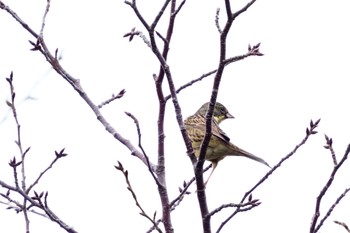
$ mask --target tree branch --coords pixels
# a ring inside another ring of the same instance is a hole
[[[322,220],[320,222],[316,227],[316,225],[320,216],[320,209],[322,200],[324,196],[332,184],[334,180],[336,174],[339,169],[343,164],[348,157],[348,156],[350,152],[350,144],[349,144],[346,150],[344,155],[338,164],[334,165],[333,169],[330,175],[328,180],[325,185],[320,192],[317,198],[316,199],[315,209],[310,228],[310,233],[314,233],[318,231],[328,216],[326,214],[326,217]]]
[[[310,125],[306,130],[306,134],[302,141],[297,145],[295,147],[291,152],[284,157],[273,167],[271,169],[268,173],[264,176],[249,190],[244,194],[240,202],[241,204],[244,203],[245,199],[251,195],[254,190],[258,188],[261,184],[265,182],[268,178],[273,173],[287,160],[296,153],[298,149],[306,143],[310,136],[317,134],[316,128],[317,128],[320,121],[320,119],[319,119],[315,121],[317,122],[310,121]],[[240,207],[238,207],[226,220],[222,222],[216,232],[219,233],[222,229],[236,214],[240,212]]]

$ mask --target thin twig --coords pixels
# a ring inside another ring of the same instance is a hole
[[[220,12],[220,8],[217,8],[215,16],[215,24],[217,29],[220,34],[222,33],[222,32],[219,21]]]
[[[349,233],[350,233],[350,229],[347,225],[346,223],[337,221],[335,221],[333,222],[345,228],[345,230]]]
[[[153,178],[158,186],[162,186],[161,185],[158,180],[154,173],[154,171],[157,169],[154,167],[151,166],[153,165],[149,162],[149,158],[146,153],[142,145],[141,141],[142,137],[141,136],[141,132],[139,124],[139,122],[136,117],[132,114],[128,112],[125,112],[125,114],[131,118],[134,122],[136,126],[138,137],[138,145],[141,150],[147,161],[148,168]]]
[[[252,47],[250,45],[246,54],[236,56],[228,58],[223,61],[224,65],[226,66],[234,62],[236,62],[244,59],[250,56],[261,56],[262,54],[259,50],[259,46],[260,44],[256,45]],[[196,83],[197,82],[201,81],[205,78],[209,77],[211,75],[216,73],[217,71],[217,69],[215,69],[203,74],[199,77],[179,87],[176,91],[177,94],[186,88]],[[165,101],[168,101],[171,97],[171,95],[169,95],[165,97]]]
[[[59,218],[48,208],[39,204],[37,201],[30,197],[27,193],[20,189],[12,186],[0,180],[0,186],[19,194],[27,201],[32,205],[44,211],[50,220],[51,220],[57,223],[57,224],[68,232],[71,233],[78,233],[73,228],[69,226],[65,223]],[[27,208],[25,207],[23,206],[23,208]]]
[[[136,35],[142,39],[147,46],[151,48],[151,45],[149,39],[140,31],[135,30],[135,26],[134,28],[132,28],[130,32],[126,33],[123,37],[129,37],[129,41],[130,43],[133,39],[135,35]]]
[[[115,100],[123,97],[126,91],[124,90],[126,89],[122,89],[117,95],[112,94],[112,97],[104,101],[96,107],[98,107],[100,109],[104,106],[110,103]]]
[[[346,195],[350,190],[350,188],[345,189],[344,191],[336,200],[328,210],[324,217],[320,220],[320,222],[316,228],[315,231],[316,232],[318,231],[326,220],[331,214],[335,208]]]
[[[200,77],[193,80],[183,85],[176,90],[176,92],[177,94],[184,89],[192,85],[197,82],[202,80],[207,77],[215,73],[218,70],[215,70],[217,69],[213,70],[201,75]],[[169,101],[167,100],[171,99],[171,95],[169,95],[165,97],[165,101]]]
[[[316,199],[315,209],[310,228],[310,233],[315,233],[319,230],[322,225],[324,221],[328,216],[326,215],[324,219],[319,222],[317,226],[316,225],[320,216],[320,212],[321,204],[322,201],[324,196],[332,184],[334,180],[336,174],[339,169],[347,159],[350,152],[350,145],[349,143],[346,150],[344,155],[337,165],[334,166],[332,171],[325,185],[320,192],[317,198]]]
[[[250,209],[255,207],[261,204],[258,199],[256,199],[249,201],[250,202],[236,204],[234,203],[224,204],[210,212],[209,215],[212,216],[224,209],[227,208],[235,207],[236,208],[240,208],[240,210],[241,212],[249,210],[247,209],[248,208]],[[242,208],[244,207],[248,207],[246,208]]]
[[[111,135],[120,142],[128,148],[131,152],[131,154],[137,156],[147,166],[147,161],[143,156],[141,152],[136,149],[130,142],[130,141],[120,135],[109,123],[102,114],[97,106],[93,102],[81,86],[80,81],[72,76],[60,65],[59,60],[55,56],[51,54],[43,38],[41,37],[26,23],[13,11],[9,7],[5,5],[0,1],[0,9],[4,9],[6,11],[24,28],[38,40],[35,42],[29,41],[33,46],[33,51],[40,51],[45,57],[48,62],[57,73],[70,84],[73,88],[82,98],[95,114],[97,118],[100,122]]]
[[[296,153],[298,149],[306,143],[310,136],[317,134],[316,128],[317,128],[320,121],[320,119],[319,119],[314,122],[311,119],[310,124],[310,125],[306,130],[306,134],[302,141],[298,144],[295,147],[291,152],[284,157],[273,167],[272,167],[270,171],[264,176],[249,190],[244,194],[240,202],[240,204],[244,202],[246,198],[250,196],[254,190],[267,180],[269,176],[287,160]],[[240,212],[240,208],[238,207],[227,219],[222,222],[216,232],[219,233],[222,229],[236,214]]]
[[[51,0],[47,0],[47,3],[45,11],[43,16],[41,29],[40,32],[40,37],[43,37],[44,28],[46,23],[46,18],[49,11],[50,7]]]
[[[186,0],[183,0],[180,4],[178,8],[177,8],[173,14],[175,16],[178,14],[186,2]]]
[[[1,193],[0,192],[0,196],[1,196],[7,200],[8,200],[8,203],[1,201],[0,202],[2,204],[8,206],[6,209],[12,209],[17,213],[21,212],[23,210],[23,206],[18,202],[12,199],[8,196]],[[45,218],[48,218],[48,216],[42,213],[36,211],[32,209],[27,209],[27,211]],[[12,203],[16,206],[14,206],[9,203]]]
[[[10,77],[6,79],[10,86],[10,90],[11,100],[6,102],[8,106],[10,106],[12,111],[14,120],[15,120],[17,132],[17,140],[15,141],[20,153],[21,159],[20,163],[16,163],[15,157],[10,163],[10,167],[11,166],[13,167],[14,177],[15,183],[17,188],[20,189],[18,181],[17,166],[21,165],[20,175],[21,173],[21,188],[24,192],[26,189],[26,183],[25,162],[25,156],[29,150],[30,148],[31,147],[27,148],[24,152],[22,145],[21,134],[21,126],[19,122],[15,104],[15,98],[16,94],[14,90],[13,79],[13,74],[11,71]],[[23,202],[23,214],[25,221],[25,226],[27,232],[31,231],[29,225],[30,223],[27,211],[27,201],[24,197]],[[11,164],[12,161],[12,165]]]
[[[139,209],[141,212],[140,214],[150,221],[157,231],[160,233],[162,232],[160,228],[157,225],[154,219],[154,218],[149,217],[143,209],[137,198],[136,194],[133,190],[130,182],[128,176],[128,171],[124,169],[123,165],[118,160],[118,166],[115,166],[116,169],[120,171],[124,175],[126,184],[127,184],[127,188],[130,192],[134,200],[136,205]]]
[[[333,161],[333,165],[336,166],[337,164],[337,160],[334,149],[332,145],[333,145],[333,141],[331,137],[330,139],[327,135],[325,135],[326,143],[327,144],[323,147],[327,149],[331,152],[331,156]]]
[[[46,172],[52,168],[53,166],[61,157],[55,157],[54,159],[45,170],[41,172],[37,178],[29,187],[26,192],[29,193],[32,189],[34,186],[38,184],[40,180]]]

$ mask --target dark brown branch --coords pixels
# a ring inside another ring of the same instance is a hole
[[[37,178],[29,187],[28,189],[27,187],[26,193],[29,193],[32,189],[34,186],[38,184],[40,180],[46,172],[52,168],[53,166],[59,159],[65,157],[63,156],[56,156],[55,158],[46,169],[42,172],[40,174]]]
[[[14,182],[16,187],[19,188],[21,187],[19,187],[18,176],[17,168],[22,162],[23,161],[18,162],[16,161],[16,157],[12,157],[14,158],[10,160],[9,164],[13,169]]]
[[[157,175],[159,182],[163,185],[162,187],[158,186],[158,191],[161,198],[163,214],[163,221],[166,232],[173,232],[170,215],[170,211],[169,200],[165,181],[165,167],[164,144],[164,122],[166,102],[163,95],[162,85],[165,74],[167,78],[169,87],[173,101],[178,122],[185,141],[187,140],[187,148],[191,148],[190,142],[183,124],[180,106],[179,106],[173,81],[170,69],[167,63],[167,57],[169,50],[169,45],[171,40],[174,27],[176,6],[176,0],[166,0],[150,27],[140,13],[134,0],[130,5],[139,19],[147,30],[149,34],[152,50],[160,64],[159,74],[154,76],[159,103],[158,126],[158,158]],[[160,52],[155,39],[155,29],[165,10],[170,2],[170,17],[166,35],[164,44],[162,53]]]
[[[318,231],[322,225],[324,220],[320,222],[316,227],[316,225],[320,216],[320,209],[322,200],[324,196],[332,184],[334,180],[336,174],[339,169],[347,159],[350,152],[350,144],[349,144],[346,150],[344,155],[337,165],[334,166],[332,171],[325,185],[320,192],[320,193],[316,199],[315,209],[310,228],[310,233],[314,233]]]
[[[196,178],[197,182],[197,195],[201,211],[202,218],[203,230],[206,233],[211,233],[210,216],[208,210],[204,188],[203,179],[202,172],[203,174],[203,163],[204,165],[206,151],[211,137],[212,119],[213,112],[220,86],[221,80],[225,66],[226,54],[226,42],[228,34],[231,28],[232,24],[235,19],[240,13],[232,14],[230,2],[229,0],[225,0],[225,4],[227,15],[227,21],[223,30],[220,36],[220,51],[219,62],[212,89],[208,111],[206,115],[206,133],[202,143],[199,157],[195,169]],[[255,1],[252,1],[239,11],[242,12],[248,9]]]
[[[170,11],[170,20],[168,26],[168,30],[167,37],[170,36],[171,38],[175,19],[176,14],[175,16],[174,14],[176,5],[176,1],[174,0],[166,0],[161,8],[161,10],[159,11],[151,25],[149,32],[152,31],[154,32],[155,29],[164,13],[170,2],[171,2]],[[171,32],[169,35],[169,30],[171,30]],[[167,41],[170,42],[170,40]],[[166,58],[166,57],[167,56],[163,57]],[[167,39],[169,39],[168,37]],[[167,50],[168,52],[168,49]]]
[[[322,218],[320,222],[316,228],[315,232],[317,232],[323,224],[325,221],[331,214],[335,208],[346,195],[350,190],[350,188],[345,189],[344,191],[336,200],[328,210],[324,217]]]
[[[188,189],[193,183],[195,181],[195,177],[193,177],[193,178],[186,182],[184,180],[183,188],[180,188],[180,192],[179,195],[170,202],[171,211],[174,211],[176,208],[180,203],[182,201],[186,194],[190,194],[190,192],[186,190],[188,190]],[[203,172],[207,172],[212,166],[212,164],[210,164],[210,165],[206,167],[203,171]],[[152,227],[145,233],[149,233],[153,231],[154,229],[154,227]],[[156,221],[157,225],[163,220],[159,219]]]
[[[155,30],[156,35],[161,39],[166,46],[169,46],[169,44],[167,40],[166,41],[166,37],[165,39],[161,34],[162,33],[160,33],[156,31]]]
[[[248,10],[249,7],[253,5],[256,1],[257,0],[253,0],[251,1],[242,8],[236,12],[232,15],[232,20],[236,20],[234,19],[236,18],[241,14]]]
[[[231,4],[229,0],[225,0],[225,7],[228,20],[230,20],[230,19],[232,16]]]
[[[136,5],[136,0],[132,0],[131,2],[129,1],[124,1],[124,3],[128,5],[132,8],[139,19],[143,25],[147,30],[147,32],[150,28],[150,27],[142,16],[138,9]]]
[[[175,16],[178,14],[186,2],[186,0],[183,0],[180,4],[178,8],[177,8],[173,14]]]
[[[335,221],[333,222],[335,223],[343,227],[344,227],[345,230],[349,233],[350,233],[350,228],[347,226],[348,225],[343,222]]]
[[[333,145],[333,141],[332,138],[330,138],[326,135],[325,134],[326,144],[327,145],[323,146],[331,152],[331,156],[333,161],[333,165],[336,166],[337,164],[337,159],[335,153],[335,152],[332,145]]]

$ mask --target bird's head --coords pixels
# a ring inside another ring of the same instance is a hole
[[[222,122],[224,120],[230,118],[234,118],[234,116],[230,114],[224,105],[218,102],[216,102],[216,104],[214,108],[213,117],[218,124]],[[199,114],[204,117],[205,117],[209,107],[209,102],[204,104],[201,107],[197,112],[197,114]]]

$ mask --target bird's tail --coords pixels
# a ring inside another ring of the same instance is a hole
[[[264,160],[263,159],[252,154],[238,147],[233,145],[232,143],[231,145],[234,149],[236,153],[233,155],[243,156],[251,159],[261,163],[271,168],[269,164]]]

